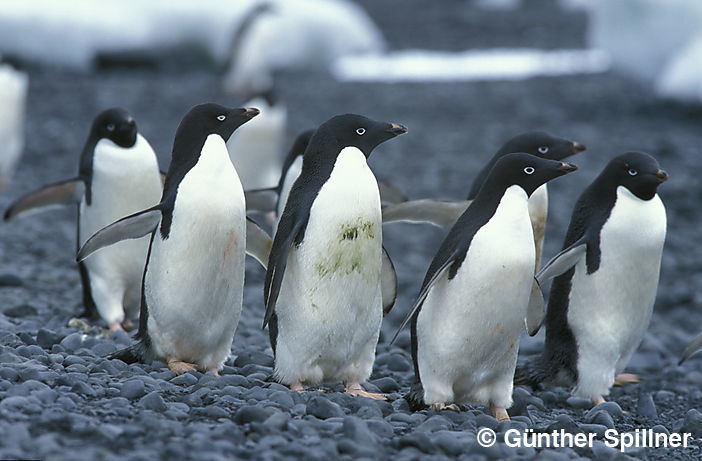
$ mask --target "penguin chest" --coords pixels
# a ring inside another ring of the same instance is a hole
[[[93,156],[93,168],[91,184],[91,204],[87,204],[86,197],[81,200],[78,235],[80,246],[97,231],[121,218],[150,207],[159,202],[162,190],[161,181],[155,154],[149,144],[141,135],[137,135],[137,142],[130,148],[123,148],[106,139],[102,139],[97,143]],[[85,261],[89,270],[110,278],[124,278],[125,271],[130,274],[127,278],[136,280],[137,287],[141,285],[141,278],[148,248],[148,236],[139,239],[123,241],[104,249]]]
[[[525,191],[514,185],[506,191],[494,215],[474,236],[464,259],[454,278],[449,281],[448,272],[431,289],[419,313],[417,321],[418,359],[421,379],[431,376],[461,388],[465,399],[471,400],[470,394],[507,373],[513,373],[520,334],[524,327],[524,320],[532,282],[535,253]]]
[[[380,201],[377,183],[361,152],[354,148],[347,148],[340,153],[331,176],[319,192],[311,208],[310,216],[302,245],[291,250],[286,271],[280,305],[277,309],[281,331],[288,325],[315,329],[326,336],[335,330],[337,345],[377,336],[382,316],[382,305],[380,287],[380,274],[382,262],[382,237]]]
[[[663,245],[666,233],[666,214],[663,204],[657,195],[649,201],[639,199],[621,185],[617,191],[617,199],[608,219],[601,229],[600,238],[600,266],[594,273],[588,275],[585,260],[578,263],[572,280],[568,314],[568,322],[575,335],[581,355],[593,354],[605,358],[610,363],[619,363],[618,367],[623,368],[643,337],[651,316],[658,284]]]
[[[197,163],[185,176],[178,187],[169,234],[165,239],[158,229],[154,237],[144,285],[149,313],[149,333],[160,355],[173,355],[194,361],[216,349],[226,350],[225,359],[241,312],[243,288],[245,247],[245,206],[243,190],[221,137],[212,134],[204,144],[201,155]]]

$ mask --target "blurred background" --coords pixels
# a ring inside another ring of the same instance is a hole
[[[656,312],[650,331],[631,367],[654,373],[673,360],[701,325],[699,283],[702,279],[697,227],[699,222],[702,71],[702,3],[697,0],[402,0],[301,0],[216,2],[123,0],[119,2],[0,0],[0,157],[4,188],[0,193],[0,208],[40,185],[73,176],[93,117],[107,107],[122,106],[133,114],[143,134],[155,148],[162,168],[167,169],[175,129],[188,108],[203,102],[261,107],[263,115],[241,130],[257,130],[262,148],[231,152],[246,187],[274,186],[279,166],[295,135],[339,113],[353,112],[406,125],[410,133],[380,147],[369,160],[377,176],[403,189],[410,198],[464,199],[476,172],[508,138],[527,130],[541,130],[585,144],[589,149],[571,160],[582,169],[553,183],[544,258],[554,255],[560,247],[575,199],[611,157],[632,149],[652,153],[672,177],[660,190],[668,209],[669,231]],[[81,310],[79,278],[74,268],[75,213],[66,209],[0,226],[0,270],[9,286],[0,290],[0,311],[29,305],[30,324],[61,324]],[[409,306],[445,231],[425,226],[398,224],[385,227],[385,244],[394,260],[400,282],[400,298],[382,331],[392,333]],[[247,273],[245,313],[233,348],[267,347],[267,335],[258,328],[262,312],[262,271],[252,263]],[[538,350],[538,339],[525,341],[525,354]],[[409,333],[404,332],[397,346],[407,349]]]

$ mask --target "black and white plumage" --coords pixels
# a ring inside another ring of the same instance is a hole
[[[28,78],[27,74],[7,64],[0,63],[0,147],[0,189],[3,189],[9,185],[24,148],[24,125],[28,87]]]
[[[258,114],[258,109],[230,109],[214,104],[203,104],[190,109],[181,122],[175,136],[171,163],[166,177],[162,200],[155,206],[117,221],[94,235],[79,251],[78,258],[82,260],[97,250],[121,240],[141,237],[150,234],[151,242],[143,278],[140,325],[138,335],[140,342],[112,356],[128,362],[163,359],[176,374],[195,369],[217,373],[229,355],[232,341],[238,323],[242,305],[245,250],[252,234],[247,235],[244,195],[237,173],[229,157],[225,143],[234,130]],[[265,261],[267,254],[258,258]]]
[[[644,153],[630,152],[613,158],[577,201],[561,253],[551,260],[537,276],[541,282],[555,276],[551,289],[545,325],[546,329],[545,348],[542,357],[519,371],[515,380],[519,384],[535,385],[551,381],[575,386],[573,394],[592,400],[593,404],[601,403],[615,382],[622,384],[637,380],[634,375],[619,375],[642,340],[650,320],[657,290],[663,246],[666,234],[666,210],[657,193],[658,186],[668,178],[655,159]]]
[[[417,409],[429,405],[440,408],[452,403],[472,403],[489,404],[496,418],[509,419],[506,410],[512,404],[512,384],[520,336],[534,295],[542,299],[533,277],[535,250],[528,209],[528,197],[546,182],[577,169],[573,165],[519,153],[505,155],[497,161],[486,177],[480,190],[471,204],[451,229],[431,262],[417,299],[402,325],[412,320],[412,353],[414,361],[416,383],[407,398],[412,408]]]
[[[448,228],[452,226],[476,196],[488,173],[499,159],[510,153],[527,153],[542,158],[560,161],[572,155],[587,150],[585,146],[577,142],[553,136],[547,133],[536,131],[523,133],[513,137],[504,144],[500,148],[479,172],[473,181],[466,200],[462,201],[451,201],[428,199],[409,201],[386,208],[383,213],[383,223],[399,222],[426,223]],[[536,247],[536,269],[539,267],[545,231],[548,209],[548,195],[546,183],[529,197],[529,208]]]
[[[25,195],[8,208],[5,214],[6,220],[56,205],[78,204],[77,246],[82,245],[94,233],[119,218],[158,203],[162,190],[161,178],[155,153],[145,138],[139,133],[135,122],[131,115],[123,109],[113,108],[102,112],[95,119],[81,155],[78,177],[50,185]],[[133,241],[123,242],[106,250],[90,260],[78,263],[83,287],[83,301],[87,313],[93,316],[97,314],[114,330],[122,328],[121,324],[138,315],[141,295],[141,280],[149,243],[147,237]]]
[[[366,161],[375,146],[407,131],[401,125],[379,122],[357,115],[347,114],[334,117],[320,126],[312,136],[304,154],[301,174],[292,187],[276,232],[264,288],[266,311],[263,325],[270,324],[270,338],[275,357],[274,379],[299,391],[303,384],[314,384],[326,381],[344,381],[348,393],[373,397],[381,396],[364,392],[360,384],[370,376],[383,313],[383,270],[388,260],[382,246],[380,198],[377,182]]]

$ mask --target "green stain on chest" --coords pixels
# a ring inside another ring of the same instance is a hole
[[[372,275],[369,271],[364,269],[368,266],[368,261],[373,259],[376,245],[377,225],[370,221],[359,218],[357,221],[342,224],[338,229],[337,238],[331,245],[326,253],[315,263],[315,269],[320,278],[336,275],[348,275],[355,272],[368,277]]]

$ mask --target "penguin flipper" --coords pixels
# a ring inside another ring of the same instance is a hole
[[[384,181],[378,181],[378,185],[381,201],[384,204],[388,204],[393,205],[401,203],[406,202],[408,199],[407,195],[401,190],[397,187],[391,184]]]
[[[62,206],[79,203],[85,191],[85,185],[82,179],[78,178],[74,178],[48,185],[24,195],[10,205],[5,212],[3,220],[8,221],[22,215],[27,214],[31,211],[35,212],[42,211],[53,207]]]
[[[402,397],[407,401],[411,411],[419,411],[428,407],[424,401],[424,392],[423,387],[421,382],[415,382],[410,388],[410,390]]]
[[[421,200],[408,201],[387,208],[383,210],[383,223],[401,222],[418,223],[428,223],[443,228],[447,228],[453,225],[466,210],[471,202],[467,200],[463,201],[445,201],[429,199],[423,199]]]
[[[702,348],[702,332],[692,340],[685,349],[678,363],[678,366],[682,364],[693,355]]]
[[[395,303],[397,295],[398,281],[394,265],[386,249],[382,246],[382,257],[381,280],[381,289],[383,308],[383,314],[386,315],[391,311]]]
[[[537,334],[542,324],[545,314],[545,309],[544,311],[545,304],[543,294],[541,291],[538,281],[534,277],[529,302],[527,309],[527,314],[525,318],[525,322],[526,330],[530,337]]]
[[[247,217],[246,220],[246,253],[254,258],[262,265],[264,269],[267,269],[268,262],[273,242],[269,235],[254,221]]]
[[[138,341],[128,347],[115,352],[106,357],[111,360],[117,359],[129,364],[140,362],[145,362],[148,350],[148,346],[142,341]]]
[[[545,282],[564,273],[570,269],[585,255],[587,248],[587,240],[582,237],[567,248],[563,250],[559,253],[546,264],[536,276],[537,282],[541,285]]]
[[[97,232],[87,240],[79,250],[77,254],[77,261],[81,261],[94,252],[102,248],[126,239],[134,239],[142,237],[154,231],[157,227],[161,219],[161,211],[159,205],[139,212],[121,219],[105,227]]]
[[[417,299],[390,342],[391,346],[393,344],[400,332],[406,325],[419,309],[428,295],[430,290],[434,284],[442,275],[446,273],[457,258],[460,252],[455,250],[453,253],[449,255],[433,274],[427,283],[426,280],[417,298]]]
[[[253,210],[263,212],[269,212],[276,211],[278,196],[278,192],[277,187],[269,188],[255,189],[244,191],[247,211]]]

